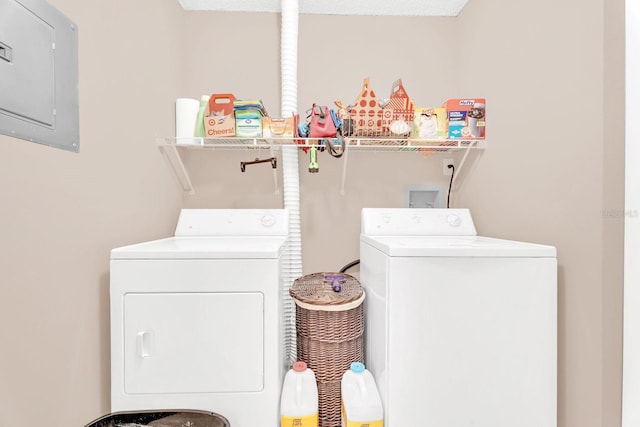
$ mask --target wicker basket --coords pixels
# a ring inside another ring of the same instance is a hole
[[[364,347],[363,343],[364,325],[363,301],[365,296],[363,289],[358,280],[348,274],[330,273],[316,273],[296,279],[289,291],[296,305],[297,358],[307,363],[308,367],[314,371],[318,386],[319,427],[341,427],[341,400],[340,389],[342,376],[353,361],[364,362]],[[333,286],[336,282],[341,288],[339,292],[334,291]]]

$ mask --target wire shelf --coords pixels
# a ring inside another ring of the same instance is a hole
[[[278,149],[283,146],[297,146],[301,148],[307,148],[313,146],[320,146],[325,143],[320,139],[308,138],[300,138],[294,139],[290,137],[272,138],[243,138],[239,137],[219,138],[168,138],[159,139],[160,146],[174,146],[178,148],[193,149]],[[445,152],[460,148],[479,148],[484,141],[476,139],[462,140],[448,140],[401,138],[363,137],[345,137],[348,150],[369,151],[428,151]]]
[[[170,164],[184,191],[193,194],[194,190],[187,171],[180,155],[180,150],[269,150],[273,153],[280,150],[285,146],[302,148],[321,147],[324,140],[312,138],[293,138],[289,137],[271,138],[242,138],[238,137],[220,138],[183,138],[168,137],[158,139],[158,145]],[[474,139],[462,140],[439,140],[404,138],[368,137],[345,137],[346,149],[343,164],[343,187],[347,161],[347,153],[354,151],[411,152],[421,152],[426,155],[459,151],[464,149],[464,156],[459,166],[462,166],[470,149],[485,149],[485,140]],[[342,188],[341,193],[345,192]]]

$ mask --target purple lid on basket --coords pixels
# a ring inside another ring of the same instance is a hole
[[[345,278],[344,274],[325,274],[324,279],[324,281],[332,284],[332,288],[334,292],[340,292],[342,287],[342,283],[344,283],[345,279]]]

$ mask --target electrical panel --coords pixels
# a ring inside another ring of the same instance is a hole
[[[78,57],[77,26],[44,0],[0,0],[0,132],[10,136],[75,152],[79,150]]]

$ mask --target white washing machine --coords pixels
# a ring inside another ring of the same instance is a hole
[[[225,416],[233,427],[278,426],[281,385],[286,371],[283,307],[282,256],[287,244],[288,216],[285,210],[186,209],[181,211],[174,237],[113,249],[111,253],[111,411],[151,409],[195,409],[212,411]]]
[[[384,406],[385,427],[400,427],[418,425],[425,427],[556,427],[557,365],[557,270],[555,247],[477,236],[469,210],[462,209],[362,209],[362,219],[360,280],[366,290],[366,365],[377,381]]]

